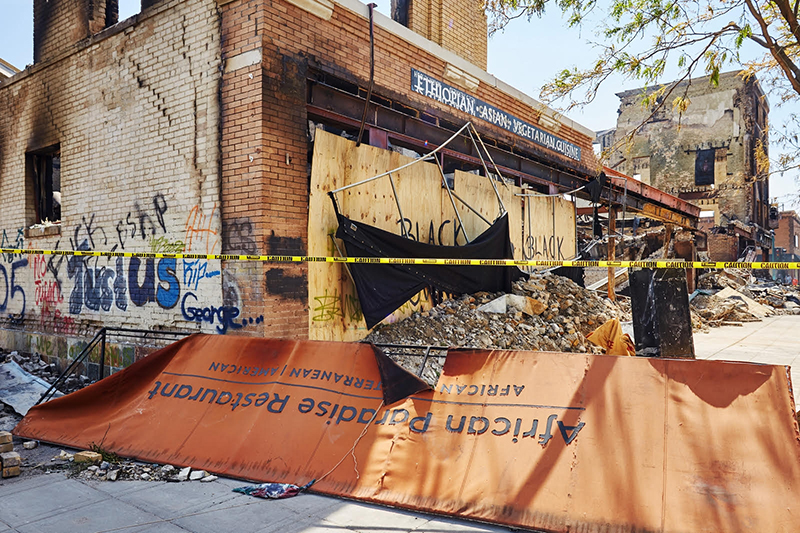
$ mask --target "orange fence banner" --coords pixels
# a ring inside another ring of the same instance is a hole
[[[195,335],[172,345],[87,388],[31,409],[14,432],[20,436],[84,449],[95,443],[117,454],[146,461],[193,467],[243,479],[303,484],[318,478],[311,491],[480,520],[548,531],[657,531],[662,532],[797,531],[800,520],[800,440],[786,367],[723,362],[513,351],[451,350],[437,386],[385,407],[374,346],[361,344]]]

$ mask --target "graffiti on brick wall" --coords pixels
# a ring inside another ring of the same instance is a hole
[[[117,245],[123,249],[133,241],[140,240],[145,241],[159,234],[167,234],[167,229],[164,215],[168,209],[167,202],[163,194],[159,193],[152,197],[152,207],[142,208],[139,202],[135,202],[133,207],[124,218],[119,220],[116,225]]]
[[[223,253],[251,255],[256,255],[260,253],[255,238],[253,225],[249,217],[243,217],[227,221],[223,221],[222,227],[223,241]]]
[[[0,239],[0,248],[12,248],[19,249],[24,248],[24,228],[17,228],[16,231],[7,232],[4,228],[2,232],[2,236]],[[2,256],[2,260],[7,263],[11,263],[21,258],[22,256],[18,254],[4,254]]]
[[[27,302],[26,293],[20,283],[19,271],[28,266],[28,258],[22,258],[11,263],[8,267],[0,262],[0,313],[7,313],[7,317],[15,321],[24,319],[26,310]],[[11,311],[16,308],[16,313]]]
[[[191,209],[185,223],[185,251],[193,253],[204,253],[209,254],[218,249],[219,243],[219,234],[214,223],[214,219],[220,216],[218,207],[215,203],[210,210],[205,211],[202,206],[196,205]]]
[[[39,331],[73,336],[100,323],[113,324],[117,319],[126,324],[146,328],[155,325],[197,328],[222,333],[262,323],[263,317],[246,315],[242,304],[223,305],[220,262],[216,261],[162,258],[13,255],[4,255],[0,261],[0,318],[5,323],[12,321],[33,325]],[[205,212],[199,205],[177,214],[164,194],[157,193],[148,199],[135,201],[119,215],[101,219],[102,213],[87,213],[78,217],[76,225],[61,227],[63,238],[53,241],[37,239],[35,246],[39,248],[80,250],[139,251],[162,253],[184,252],[191,245],[196,251],[219,253],[219,210],[215,205]],[[0,230],[5,247],[24,247],[24,230]],[[242,236],[252,238],[251,227],[240,226],[235,230]]]
[[[210,305],[201,301],[194,292],[187,291],[181,299],[181,313],[185,320],[212,325],[217,333],[224,334],[232,330],[237,330],[262,324],[264,320],[263,315],[253,316],[243,316],[243,306],[238,285],[235,274],[226,270],[222,278],[223,292],[223,302],[221,306]]]

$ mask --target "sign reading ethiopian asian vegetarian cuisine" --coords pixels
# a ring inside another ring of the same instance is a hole
[[[412,68],[411,87],[413,91],[493,124],[544,147],[577,161],[581,161],[581,148],[578,146],[529,124],[497,108],[440,81]]]

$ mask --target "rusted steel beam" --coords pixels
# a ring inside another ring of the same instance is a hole
[[[647,185],[628,179],[628,189],[625,195],[625,176],[611,169],[607,169],[613,174],[600,196],[603,200],[617,206],[625,205],[627,210],[651,218],[675,224],[688,229],[696,229],[699,208]],[[572,169],[562,168],[558,162],[546,162],[529,159],[494,146],[487,146],[499,170],[507,177],[542,188],[543,192],[548,192],[552,186],[563,192],[572,191],[586,184],[595,177]],[[452,132],[433,123],[395,110],[373,102],[373,123],[366,124],[365,128],[385,130],[389,140],[427,152],[438,146],[451,136]],[[364,99],[326,85],[315,83],[311,88],[307,112],[310,119],[315,117],[354,129],[359,128]],[[449,158],[479,166],[481,162],[467,138],[455,140],[451,147],[443,149],[442,153]],[[575,196],[589,198],[582,190]]]

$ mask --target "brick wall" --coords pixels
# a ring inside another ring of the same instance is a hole
[[[6,207],[0,214],[4,246],[39,248],[300,255],[306,254],[308,226],[309,147],[306,111],[307,74],[313,68],[366,87],[369,71],[369,25],[364,15],[336,3],[328,21],[281,0],[235,0],[224,3],[211,0],[162,0],[140,14],[80,43],[67,45],[55,61],[44,60],[10,82],[0,85],[0,107],[10,111],[0,118],[0,194]],[[145,328],[187,329],[278,337],[306,337],[308,325],[307,265],[136,259],[42,258],[3,256],[0,266],[9,279],[8,300],[2,309],[0,337],[14,338],[14,346],[30,350],[38,331],[73,338],[103,325]],[[411,67],[443,80],[447,60],[391,30],[376,26],[376,92],[455,122],[474,121],[481,132],[511,145],[532,146],[518,136],[410,91]],[[60,146],[62,182],[62,222],[57,228],[29,228],[35,221],[32,180],[26,178],[26,152]],[[535,125],[541,111],[484,81],[471,94]],[[586,169],[595,165],[590,136],[564,125],[555,134],[582,147]],[[552,159],[570,166],[574,163],[553,153]]]
[[[80,41],[116,23],[118,16],[118,0],[34,0],[33,12],[34,20],[34,62],[38,63],[53,59]]]
[[[482,1],[474,0],[411,0],[409,8],[409,28],[446,49],[453,52],[484,70],[487,66],[487,47],[488,31],[487,20]]]
[[[220,16],[214,0],[168,0],[90,40],[66,49],[56,62],[43,61],[0,86],[0,107],[6,111],[0,117],[0,228],[3,246],[49,249],[221,252],[222,229],[220,209],[219,148]],[[92,333],[102,325],[162,329],[201,329],[208,332],[233,327],[249,316],[224,306],[220,263],[169,259],[75,258],[0,255],[0,277],[9,281],[0,285],[0,343],[13,337],[4,348],[36,349],[37,337],[29,332],[44,332],[70,338]],[[32,204],[32,181],[26,178],[26,152],[60,145],[62,210],[61,224],[50,228],[29,228],[35,220]],[[16,330],[30,333],[26,335],[8,333]]]
[[[738,237],[734,235],[718,234],[710,234],[708,237],[708,248],[709,256],[711,261],[720,261],[729,262],[738,260]]]
[[[246,248],[229,240],[229,252],[304,255],[307,245],[308,212],[309,160],[308,128],[305,106],[308,68],[315,68],[366,87],[369,75],[369,20],[337,3],[329,20],[322,19],[284,1],[235,0],[221,6],[223,54],[226,65],[222,88],[222,203],[225,228],[247,228]],[[275,337],[308,337],[307,266],[303,265],[230,263],[224,265],[225,286],[235,288],[244,308],[264,317],[263,335]],[[394,33],[375,26],[375,94],[393,98],[457,122],[474,121],[479,130],[512,145],[526,144],[519,137],[411,91],[411,67],[442,80],[447,61],[414,45]],[[482,84],[471,94],[530,123],[537,124],[539,112],[492,85]],[[581,147],[586,168],[596,165],[589,136],[564,126],[556,134]],[[569,165],[574,163],[553,153],[552,157]],[[260,54],[260,64],[250,64],[254,54]],[[229,237],[241,237],[234,230]]]
[[[775,247],[785,249],[786,253],[800,255],[800,247],[795,246],[795,235],[800,235],[800,219],[795,211],[785,211],[781,213],[781,218],[779,222],[779,227],[775,230]]]

